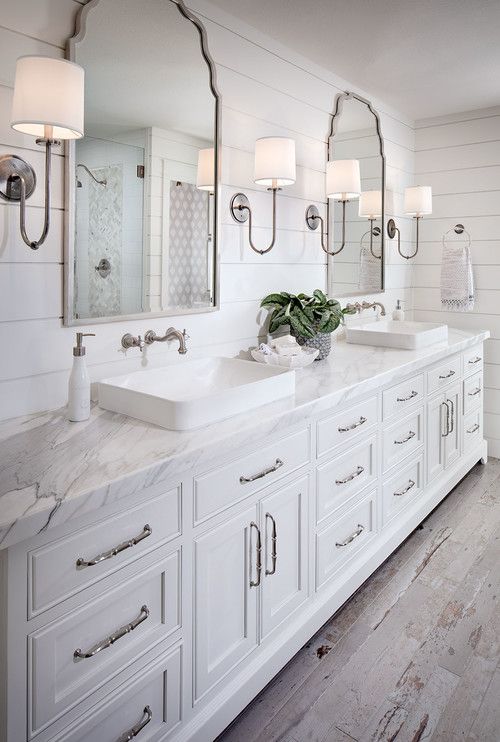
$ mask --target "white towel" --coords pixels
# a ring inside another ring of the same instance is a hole
[[[374,257],[370,250],[369,246],[361,246],[360,253],[359,275],[358,288],[363,291],[379,291],[381,287],[381,259]]]
[[[469,244],[464,242],[451,244],[443,238],[443,247],[441,273],[441,301],[443,309],[450,311],[463,312],[473,310],[475,301],[473,275],[471,257]]]

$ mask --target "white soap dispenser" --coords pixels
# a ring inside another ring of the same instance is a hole
[[[399,298],[397,301],[396,307],[392,314],[392,318],[396,321],[400,321],[404,320],[404,311],[402,307],[402,302]]]
[[[68,407],[68,419],[71,421],[83,421],[88,419],[90,415],[90,379],[87,368],[85,356],[86,350],[82,343],[84,337],[89,336],[95,336],[95,333],[82,333],[78,332],[76,335],[76,345],[73,349],[73,365],[69,380]]]

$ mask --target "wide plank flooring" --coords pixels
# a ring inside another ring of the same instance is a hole
[[[486,466],[478,464],[444,501],[269,684],[219,738],[218,742],[409,742],[432,741],[439,742],[500,742],[500,460],[490,460]]]

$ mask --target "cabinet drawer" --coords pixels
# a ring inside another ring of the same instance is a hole
[[[355,405],[318,422],[317,427],[317,448],[318,456],[322,455],[339,445],[348,443],[352,440],[356,440],[378,422],[378,410],[377,397],[373,397],[363,402]]]
[[[416,457],[412,457],[410,462],[403,462],[398,473],[386,481],[383,486],[383,521],[385,525],[396,515],[402,510],[414,502],[423,493],[423,453]]]
[[[397,422],[385,430],[383,434],[383,469],[385,472],[423,444],[423,409],[419,408],[416,412]]]
[[[457,381],[461,374],[461,356],[453,356],[427,372],[427,390],[429,394],[446,386],[450,383]]]
[[[465,454],[474,449],[475,446],[479,444],[483,437],[483,417],[482,410],[478,409],[470,413],[463,418],[464,434],[464,452]]]
[[[79,723],[67,728],[58,737],[52,738],[54,742],[116,742],[123,739],[131,739],[136,736],[143,742],[165,738],[181,720],[181,647],[177,647],[168,653],[163,655],[144,671],[140,673],[134,682],[130,682],[118,692],[106,698],[105,702],[92,709]]]
[[[298,469],[310,461],[310,438],[309,429],[305,429],[260,448],[255,452],[235,460],[228,464],[196,477],[194,484],[194,521],[198,523],[234,504],[285,475]]]
[[[316,535],[316,583],[317,589],[330,579],[341,567],[361,550],[375,535],[375,503],[376,493],[374,492],[360,502],[341,518]]]
[[[383,419],[386,420],[396,414],[406,414],[406,410],[416,403],[423,403],[424,384],[423,373],[406,381],[398,384],[383,392]]]
[[[180,552],[168,554],[149,569],[102,597],[86,604],[84,608],[65,615],[29,636],[29,693],[31,697],[31,729],[34,734],[100,687],[157,643],[180,628]],[[102,644],[108,645],[98,651],[94,651]],[[113,641],[105,641],[114,636]],[[119,639],[117,633],[123,634]]]
[[[32,617],[110,574],[166,540],[181,533],[180,512],[180,487],[131,509],[38,548],[28,553],[28,614]],[[118,554],[114,551],[119,545],[124,547]]]
[[[480,372],[468,378],[464,382],[464,390],[463,394],[464,400],[464,415],[475,409],[481,406],[483,399],[483,374]]]
[[[466,351],[462,354],[463,360],[463,372],[466,377],[478,371],[482,370],[484,361],[483,356],[483,345],[481,344],[471,349]]]
[[[338,507],[346,503],[348,499],[360,491],[376,479],[376,437],[374,436],[368,440],[353,447],[347,452],[325,464],[318,466],[317,473],[317,522],[319,523]]]

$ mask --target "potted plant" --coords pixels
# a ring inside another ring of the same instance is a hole
[[[338,301],[327,297],[321,290],[316,289],[311,296],[302,293],[294,295],[287,292],[271,293],[262,300],[261,307],[273,310],[270,319],[269,330],[271,334],[277,331],[280,327],[288,325],[291,333],[299,344],[319,349],[319,353],[316,360],[321,360],[327,357],[331,349],[331,334],[343,322],[346,309],[342,309]]]

